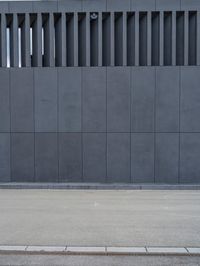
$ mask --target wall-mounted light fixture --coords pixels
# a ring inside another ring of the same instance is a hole
[[[93,12],[90,16],[90,17],[92,20],[96,20],[98,17],[97,13]]]

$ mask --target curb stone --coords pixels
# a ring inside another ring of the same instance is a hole
[[[59,190],[66,189],[85,189],[106,190],[200,190],[200,184],[122,184],[118,183],[116,184],[112,183],[112,184],[90,183],[19,183],[11,182],[9,183],[0,183],[0,189],[61,189]]]
[[[40,254],[48,254],[83,255],[200,255],[200,247],[143,247],[109,247],[103,246],[105,247],[85,246],[45,246],[27,245],[20,246],[0,245],[0,253],[7,253]]]

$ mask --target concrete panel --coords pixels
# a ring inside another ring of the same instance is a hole
[[[12,13],[23,13],[27,12],[32,13],[33,11],[33,2],[29,1],[13,1],[9,2],[9,12]]]
[[[151,11],[154,11],[155,9],[155,1],[157,0],[131,0],[131,11],[149,11],[147,10]]]
[[[58,2],[56,1],[36,1],[38,2],[33,1],[32,4],[33,2],[33,12],[45,12],[43,13],[50,12],[57,12],[58,8]]]
[[[0,68],[0,132],[9,132],[10,130],[10,96],[9,79],[9,70],[4,68]]]
[[[181,0],[181,10],[195,10],[193,11],[197,10],[200,11],[200,1],[198,0]]]
[[[180,143],[180,183],[200,183],[200,133],[183,133],[181,134]]]
[[[107,70],[107,128],[108,132],[129,132],[130,130],[130,68],[116,67],[108,67]]]
[[[11,136],[11,180],[15,182],[33,182],[34,180],[34,133],[12,133]]]
[[[185,67],[181,68],[181,105],[180,122],[181,132],[199,132],[200,130],[200,121],[199,117],[200,111],[200,92],[199,88],[200,80],[200,67]]]
[[[132,68],[132,80],[131,85],[132,83],[131,94],[131,122],[133,132],[154,132],[154,119],[155,113],[154,115],[155,95],[155,68],[140,67],[138,68]]]
[[[9,10],[9,4],[10,3],[6,2],[1,1],[0,3],[0,7],[1,13],[7,13]]]
[[[81,182],[82,180],[82,148],[81,133],[59,133],[59,181],[62,182]]]
[[[152,133],[132,133],[131,136],[131,173],[132,181],[135,183],[148,183],[146,182],[153,183],[154,181],[154,134]]]
[[[36,182],[58,182],[58,156],[57,137],[57,133],[35,133],[35,178]]]
[[[106,131],[106,68],[94,68],[84,68],[83,73],[82,90],[83,88],[82,97],[82,101],[83,107],[82,105],[83,114],[82,112],[83,132],[102,132]]]
[[[160,67],[156,69],[156,131],[161,132],[179,132],[179,89],[180,85],[179,72],[179,67]]]
[[[106,180],[106,134],[104,133],[87,133],[83,134],[83,178],[84,182],[105,182]]]
[[[130,133],[108,133],[107,138],[107,178],[108,182],[114,182],[126,183],[130,182],[131,178],[130,177]]]
[[[59,106],[59,131],[62,132],[80,132],[81,130],[81,69],[79,68],[59,68],[58,70],[58,74]]]
[[[104,0],[100,0],[102,1],[96,0],[83,0],[82,5],[83,5],[82,10],[85,11],[104,11],[105,13],[106,9],[106,2],[108,1]]]
[[[81,12],[82,10],[82,1],[80,0],[59,0],[58,3],[58,12],[79,12],[77,11]]]
[[[132,0],[122,0],[124,1],[118,0],[107,0],[107,11],[130,11],[130,1]]]
[[[178,183],[179,153],[179,134],[177,133],[159,133],[161,134],[156,134],[156,150],[155,155],[156,153],[155,162],[155,182],[158,183]]]
[[[10,81],[11,103],[11,131],[14,132],[33,132],[34,130],[33,101],[33,70],[30,68],[20,68],[16,69],[16,68],[10,70]]]
[[[9,182],[10,180],[10,134],[8,133],[0,133],[0,182]]]
[[[156,0],[156,10],[161,11],[159,10],[164,11],[171,11],[175,10],[179,11],[181,8],[181,0]]]
[[[34,79],[35,101],[35,131],[38,132],[56,132],[57,130],[57,69],[55,68],[35,68],[34,71]]]

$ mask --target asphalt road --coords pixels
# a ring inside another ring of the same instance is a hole
[[[192,247],[200,246],[200,191],[143,191],[125,191],[73,190],[0,190],[0,245],[66,245],[89,246],[184,246]]]
[[[103,266],[101,265],[108,266],[141,266],[139,265],[146,266],[200,266],[200,257],[186,256],[180,256],[178,257],[174,256],[162,256],[164,257],[158,256],[67,256],[50,256],[52,255],[46,256],[42,255],[38,256],[34,255],[30,256],[14,255],[10,256],[6,255],[0,255],[0,266],[32,266]]]

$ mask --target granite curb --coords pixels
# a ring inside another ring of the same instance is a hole
[[[0,245],[0,254],[4,253],[15,254],[23,253],[24,254],[47,254],[70,255],[177,255],[200,255],[200,247],[155,247],[157,246],[151,247],[115,247],[109,246],[111,247],[103,246],[101,247],[95,246],[47,246],[25,245],[21,246],[7,245]]]
[[[106,190],[200,190],[200,184],[122,184],[118,183],[116,184],[114,183],[110,184],[92,183],[59,183],[17,183],[11,182],[13,183],[0,183],[0,189],[61,189],[85,189]]]

